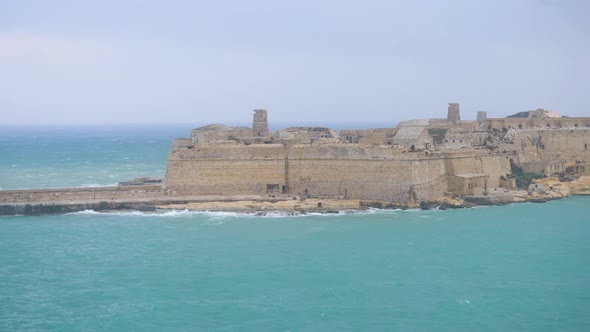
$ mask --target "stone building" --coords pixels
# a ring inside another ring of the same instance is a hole
[[[396,145],[409,151],[413,151],[429,149],[433,148],[433,139],[428,132],[430,121],[428,120],[412,120],[403,122],[398,125],[397,131],[392,141],[394,145]]]
[[[522,162],[522,170],[526,173],[531,173],[540,175],[549,176],[560,173],[564,173],[566,169],[566,160],[551,160],[547,161],[540,161]]]
[[[279,131],[277,139],[280,140],[292,143],[312,143],[320,139],[338,139],[339,137],[335,130],[325,127],[291,127]]]

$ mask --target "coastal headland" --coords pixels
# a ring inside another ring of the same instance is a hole
[[[168,167],[164,180],[141,178],[109,187],[73,188],[0,191],[0,215],[61,213],[85,211],[178,209],[245,212],[288,211],[296,213],[321,212],[325,213],[370,208],[455,208],[479,205],[499,205],[527,201],[540,202],[570,196],[590,193],[590,118],[571,118],[541,109],[519,113],[505,118],[487,118],[486,112],[478,112],[476,121],[461,120],[459,104],[449,103],[447,118],[403,121],[393,128],[336,131],[325,127],[293,127],[270,132],[266,110],[254,110],[253,128],[212,125],[193,129],[189,138],[174,140],[168,159]]]
[[[575,181],[563,183],[557,178],[534,180],[545,185],[550,185],[557,189],[544,194],[530,193],[524,190],[513,190],[501,196],[473,196],[464,198],[449,196],[437,200],[421,202],[418,206],[396,205],[386,201],[337,198],[309,198],[293,196],[277,196],[273,197],[256,195],[228,196],[188,196],[168,197],[163,195],[162,188],[158,186],[125,188],[124,186],[87,188],[71,188],[24,190],[10,190],[0,191],[0,215],[31,215],[68,213],[89,210],[99,211],[131,210],[151,212],[159,210],[222,211],[253,213],[262,215],[269,212],[283,212],[296,214],[315,213],[335,213],[343,211],[360,211],[372,208],[392,209],[399,208],[443,209],[472,207],[482,205],[501,205],[525,202],[543,202],[575,195],[590,195],[590,176],[585,176]]]

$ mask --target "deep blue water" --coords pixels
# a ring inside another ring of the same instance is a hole
[[[0,331],[188,331],[590,331],[590,197],[575,197],[543,204],[527,204],[446,211],[373,211],[356,214],[258,217],[243,214],[172,212],[149,214],[136,212],[100,214],[89,211],[65,215],[0,217]],[[188,128],[151,128],[130,129],[46,131],[33,138],[21,131],[0,134],[0,184],[4,189],[26,187],[78,186],[93,183],[106,184],[142,175],[163,176],[171,137],[188,136]],[[17,141],[18,133],[27,139]]]

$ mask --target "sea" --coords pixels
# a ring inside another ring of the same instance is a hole
[[[343,211],[338,214],[293,215],[278,213],[262,216],[240,213],[165,211],[150,213],[132,211],[105,213],[90,211],[58,215],[0,217],[0,331],[590,331],[590,197],[573,197],[544,203],[526,203],[504,206],[449,210],[370,210],[361,212]],[[0,127],[0,189],[75,187],[110,185],[139,176],[164,177],[166,161],[172,138],[189,136],[190,126],[124,126]]]

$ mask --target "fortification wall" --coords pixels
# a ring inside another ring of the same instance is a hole
[[[497,155],[480,155],[476,157],[481,164],[482,173],[488,175],[489,177],[487,180],[487,188],[496,188],[500,187],[500,177],[507,177],[511,172],[510,160],[511,156],[504,154]]]
[[[448,191],[448,177],[446,169],[445,160],[441,158],[431,158],[429,159],[422,159],[411,161],[411,168],[413,172],[409,185],[414,196],[419,200],[429,200],[441,197]],[[408,179],[405,180],[407,183]]]
[[[188,150],[182,150],[172,151],[169,155],[167,174],[163,184],[170,194],[193,195],[216,195],[267,194],[267,185],[278,185],[281,191],[285,177],[284,146],[277,144],[258,144],[254,145],[222,144],[203,144]]]
[[[356,144],[326,143],[283,145],[276,144],[253,144],[248,146],[236,144],[213,144],[197,146],[189,150],[177,150],[170,153],[165,187],[169,195],[225,195],[280,194],[325,197],[336,197],[387,201],[406,205],[411,200],[429,200],[440,197],[448,190],[448,177],[457,174],[490,174],[489,186],[498,187],[500,176],[510,173],[509,161],[502,155],[479,154],[470,148],[446,152],[441,156],[423,153],[405,153],[391,146],[377,146]]]
[[[444,162],[439,158],[423,159],[411,159],[397,149],[388,147],[337,144],[332,145],[317,146],[313,149],[308,146],[295,146],[289,149],[289,188],[291,193],[315,196],[336,196],[369,200],[378,200],[389,201],[393,203],[407,203],[412,191],[420,199],[429,199],[442,195],[446,190]]]
[[[500,177],[511,173],[510,162],[510,155],[504,154],[490,154],[486,151],[477,152],[473,150],[456,150],[454,151],[448,151],[444,153],[446,171],[449,176],[465,174],[484,174],[489,176],[486,186],[490,188],[500,187]]]
[[[375,129],[357,130],[340,130],[340,136],[343,143],[358,143],[362,144],[391,145],[393,142],[393,138],[398,130],[395,128],[373,128]]]
[[[474,150],[470,149],[460,149],[456,150],[452,150],[443,152],[442,155],[445,159],[446,174],[450,175],[461,174],[482,173],[482,167],[480,162],[474,162],[476,154]]]
[[[582,161],[590,161],[590,128],[572,128],[568,129],[559,129],[519,130],[514,140],[513,148],[518,152],[521,162],[561,160],[565,160],[571,163],[577,160]]]
[[[0,191],[0,204],[16,204],[25,203],[29,204],[36,203],[63,202],[111,201],[116,200],[127,200],[152,198],[161,197],[162,193],[162,187],[158,185],[147,185],[143,186],[126,186],[104,187],[80,188],[37,189],[35,190],[4,190]]]
[[[551,128],[555,129],[564,128],[573,128],[590,127],[590,117],[574,117],[568,118],[562,117],[560,118],[490,118],[482,122],[482,126],[484,129],[501,131],[508,128],[523,129],[546,129]]]
[[[292,195],[353,198],[367,200],[379,200],[405,204],[412,199],[427,200],[442,196],[447,190],[447,171],[444,157],[427,157],[423,154],[413,153],[403,153],[394,147],[350,144],[300,144],[285,147],[277,144],[265,144],[263,145],[205,145],[189,150],[177,150],[170,154],[165,186],[169,194],[190,195],[242,195],[282,193]],[[269,186],[275,186],[276,191],[269,193]],[[473,161],[475,155],[471,153],[468,157]]]
[[[237,137],[252,137],[252,129],[244,127],[231,128],[233,129],[222,130],[202,131],[198,129],[193,129],[191,132],[191,139],[193,144],[200,144],[213,142],[227,139],[230,137],[238,138]]]

